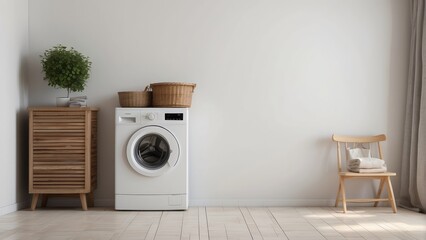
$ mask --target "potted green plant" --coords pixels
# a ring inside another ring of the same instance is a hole
[[[83,91],[86,85],[86,83],[90,75],[91,63],[88,57],[75,50],[74,48],[67,48],[66,46],[58,45],[45,51],[41,58],[42,70],[44,73],[44,79],[48,81],[48,85],[57,88],[67,89],[67,97],[57,97],[57,106],[67,106],[69,101],[70,92]]]

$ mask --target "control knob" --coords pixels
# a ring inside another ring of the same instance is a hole
[[[148,119],[150,120],[154,120],[155,118],[155,114],[153,113],[149,113],[147,116]]]

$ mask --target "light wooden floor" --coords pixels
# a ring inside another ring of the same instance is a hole
[[[114,211],[110,209],[91,209],[86,212],[76,209],[38,209],[34,211],[24,210],[5,215],[0,217],[0,239],[60,240],[65,239],[136,239],[205,240],[240,239],[244,240],[255,239],[271,240],[276,239],[399,239],[407,240],[414,239],[426,240],[426,215],[412,212],[400,208],[397,214],[393,214],[390,208],[376,208],[368,207],[358,208],[350,207],[348,214],[342,214],[340,209],[324,207],[264,207],[260,208],[232,207],[219,208],[215,207],[193,207],[186,211],[172,211],[168,212],[154,211],[139,212],[135,211]]]

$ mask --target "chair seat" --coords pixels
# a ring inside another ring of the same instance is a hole
[[[356,177],[381,177],[392,176],[396,176],[396,173],[392,172],[376,173],[365,173],[347,172],[339,172],[339,176]]]

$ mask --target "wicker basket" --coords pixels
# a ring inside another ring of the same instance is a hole
[[[192,99],[192,94],[197,84],[189,83],[165,82],[161,83],[154,83],[150,85],[152,89],[153,93],[153,107],[190,107]]]
[[[118,92],[120,105],[122,107],[148,107],[152,105],[152,92],[150,91],[130,91],[126,92]]]

